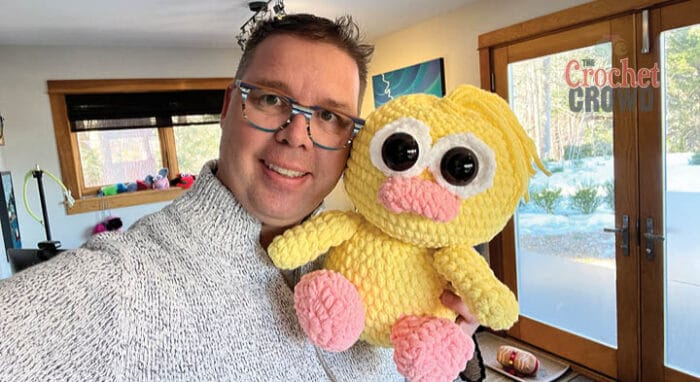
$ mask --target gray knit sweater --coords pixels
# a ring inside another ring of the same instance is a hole
[[[258,244],[260,223],[247,213],[213,174],[216,163],[210,162],[203,170],[193,187],[161,211],[143,218],[124,233],[105,233],[95,236],[79,249],[62,254],[0,283],[0,381],[279,381],[403,381],[395,371],[389,349],[373,348],[361,342],[345,353],[329,354],[313,348],[299,327],[293,309],[293,295],[284,279]]]

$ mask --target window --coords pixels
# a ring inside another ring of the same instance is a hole
[[[696,236],[700,201],[700,159],[700,125],[697,121],[699,80],[697,63],[700,58],[700,1],[630,1],[594,2],[480,36],[482,85],[508,100],[552,173],[552,177],[536,176],[530,184],[531,204],[521,206],[512,222],[489,244],[491,266],[519,296],[520,320],[508,334],[619,381],[700,381],[700,336],[697,329],[700,256]]]
[[[76,198],[76,204],[67,210],[68,215],[102,209],[106,203],[112,208],[170,200],[180,194],[181,189],[175,187],[168,190],[151,190],[119,194],[98,199],[97,195],[102,186],[143,180],[147,175],[156,175],[160,168],[168,168],[170,180],[180,173],[197,174],[205,161],[217,157],[220,136],[219,117],[225,88],[231,80],[227,78],[210,78],[206,79],[88,80],[48,81],[48,90],[50,98],[63,181]]]

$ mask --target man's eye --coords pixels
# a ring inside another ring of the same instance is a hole
[[[333,113],[329,111],[325,110],[320,110],[319,113],[319,117],[325,122],[334,122],[337,118],[337,116]]]
[[[281,98],[279,96],[272,94],[265,94],[261,96],[261,104],[265,106],[276,106],[281,104],[282,102]]]

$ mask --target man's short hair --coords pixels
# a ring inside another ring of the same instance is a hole
[[[289,14],[279,19],[275,18],[263,21],[258,24],[245,45],[236,73],[236,77],[240,78],[248,67],[258,45],[267,38],[274,35],[289,35],[309,40],[326,42],[336,46],[349,54],[357,64],[360,83],[360,99],[364,93],[367,81],[368,64],[374,50],[373,45],[362,43],[359,28],[350,15],[339,17],[334,21],[309,14]]]

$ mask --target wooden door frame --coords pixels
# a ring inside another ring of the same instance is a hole
[[[653,251],[657,254],[652,262],[642,255],[641,266],[641,320],[641,355],[642,381],[698,381],[699,379],[665,366],[665,305],[664,298],[665,282],[664,260],[666,255],[663,245],[657,242]],[[640,151],[645,153],[639,157],[639,166],[645,169],[645,175],[640,178],[640,219],[642,223],[648,218],[653,218],[655,227],[665,227],[663,208],[664,191],[662,187],[664,176],[663,120],[660,88],[653,88],[653,106],[651,111],[639,113],[640,139]],[[661,67],[661,55],[660,36],[662,32],[694,24],[700,22],[700,1],[695,0],[673,4],[649,11],[650,49],[649,54],[638,54],[639,67],[650,68],[656,63]],[[642,14],[636,16],[636,23],[641,24]],[[646,239],[642,238],[641,242],[642,248],[646,248]],[[638,38],[643,38],[639,29]],[[645,232],[643,223],[641,232]]]
[[[639,270],[636,243],[631,243],[630,256],[625,256],[618,246],[616,252],[616,271],[617,289],[626,293],[617,293],[617,322],[626,323],[618,326],[618,350],[554,328],[526,317],[520,317],[519,321],[508,333],[513,336],[613,378],[632,381],[638,380],[639,348]],[[635,65],[634,59],[629,53],[634,51],[634,16],[628,15],[613,19],[596,22],[492,49],[493,58],[491,62],[495,81],[495,90],[503,99],[508,99],[508,82],[497,80],[507,78],[507,68],[509,63],[545,55],[594,45],[606,41],[612,42],[614,36],[616,45],[612,52],[611,63],[620,70],[621,58],[631,59],[630,65]],[[622,213],[627,214],[631,221],[636,221],[638,208],[637,191],[637,172],[632,170],[637,168],[636,109],[622,110],[616,104],[613,125],[616,184],[615,201],[617,226],[621,225]],[[492,265],[500,268],[500,274],[504,282],[517,293],[514,222],[511,220],[501,234],[493,240],[490,250]]]

